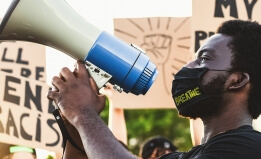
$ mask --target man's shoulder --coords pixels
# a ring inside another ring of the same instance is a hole
[[[209,144],[219,142],[226,142],[233,143],[233,142],[237,143],[244,142],[245,144],[247,143],[256,145],[255,144],[261,145],[261,133],[255,130],[250,126],[246,125],[247,126],[243,126],[237,129],[227,131],[227,132],[219,134],[215,136],[211,139],[210,140],[207,144]]]
[[[203,159],[207,158],[216,159],[244,159],[246,158],[251,159],[255,159],[257,155],[258,156],[261,156],[261,150],[260,152],[261,142],[261,133],[252,129],[251,126],[244,126],[237,129],[225,132],[215,136],[206,143],[205,144],[194,147],[189,151],[184,153],[179,152],[175,152],[170,154],[163,155],[160,159],[183,159],[198,158]]]
[[[219,156],[219,158],[229,158],[246,159],[244,158],[253,159],[257,157],[255,156],[261,156],[261,150],[260,152],[261,142],[261,133],[255,130],[249,126],[243,126],[243,127],[220,134],[214,137],[207,142],[203,147],[204,147],[202,153],[204,156],[208,156],[208,158],[216,158],[213,156]]]

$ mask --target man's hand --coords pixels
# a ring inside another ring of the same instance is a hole
[[[96,84],[94,80],[90,77],[88,72],[83,62],[78,60],[74,72],[72,72],[67,68],[62,68],[60,73],[60,77],[56,76],[52,78],[52,83],[55,89],[49,91],[47,95],[48,99],[53,100],[60,109],[62,113],[67,119],[70,123],[76,126],[75,124],[84,117],[86,111],[90,111],[95,112],[98,114],[101,112],[104,107],[105,103],[105,96],[100,94]]]
[[[101,159],[108,158],[113,158],[136,159],[136,157],[124,148],[114,136],[108,127],[100,117],[99,114],[104,107],[105,103],[105,96],[100,94],[95,82],[89,75],[87,70],[85,66],[82,61],[77,61],[77,65],[73,73],[68,68],[64,68],[61,70],[60,77],[54,77],[52,82],[54,89],[48,92],[47,96],[50,100],[54,100],[57,105],[60,109],[62,113],[71,124],[75,127],[79,134],[86,153],[87,154],[89,158]],[[72,151],[68,152],[68,153],[72,154]],[[88,157],[84,155],[83,154],[82,157]],[[66,155],[70,156],[69,154]]]

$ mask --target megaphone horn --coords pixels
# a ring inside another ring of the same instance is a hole
[[[86,65],[92,77],[93,77],[99,88],[103,87],[107,82],[111,83],[119,92],[123,91],[127,93],[131,92],[136,95],[142,94],[144,95],[152,85],[158,73],[155,66],[140,48],[130,45],[118,38],[104,31],[102,31],[88,22],[76,12],[63,0],[13,0],[0,25],[0,41],[27,41],[42,44],[59,50],[76,59],[82,60],[86,62]]]

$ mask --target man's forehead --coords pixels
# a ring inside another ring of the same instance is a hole
[[[215,53],[217,49],[224,49],[228,47],[227,45],[230,40],[231,40],[231,36],[229,36],[222,34],[214,34],[213,36],[209,37],[199,49],[196,53],[197,54],[201,53],[202,51],[206,51],[210,53]]]

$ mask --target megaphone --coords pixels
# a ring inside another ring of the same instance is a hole
[[[76,12],[63,0],[13,0],[2,21],[0,27],[0,41],[27,41],[42,44],[59,50],[75,59],[84,60],[91,75],[94,79],[98,86],[100,88],[107,84],[108,82],[115,86],[113,87],[120,92],[132,93],[136,95],[143,94],[144,96],[155,80],[158,74],[156,67],[150,60],[148,56],[138,47],[132,44],[128,44],[120,39],[104,31],[102,31],[88,22]]]

